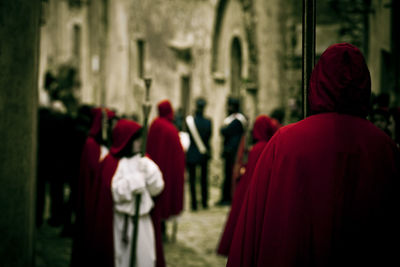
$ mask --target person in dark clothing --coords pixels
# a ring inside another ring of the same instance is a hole
[[[66,213],[64,199],[64,184],[69,183],[71,178],[74,174],[74,167],[71,161],[73,158],[73,141],[70,137],[74,135],[73,121],[72,117],[53,108],[39,108],[38,160],[37,204],[36,210],[37,212],[36,223],[39,228],[43,222],[43,217],[46,183],[49,183],[50,203],[50,217],[48,220],[49,225],[54,226],[60,226],[65,223]]]
[[[197,210],[196,189],[196,172],[200,166],[201,172],[201,185],[202,205],[204,209],[208,208],[208,163],[210,156],[210,146],[209,142],[212,131],[212,123],[210,119],[204,117],[203,113],[207,102],[202,98],[198,98],[196,101],[196,105],[195,116],[186,116],[186,123],[190,138],[190,145],[186,155],[186,162],[188,167],[191,199],[191,206],[192,210]]]
[[[222,189],[222,195],[220,201],[216,204],[223,205],[230,205],[232,197],[231,193],[232,181],[232,174],[238,148],[245,131],[247,120],[243,114],[239,112],[240,104],[238,98],[229,97],[227,104],[228,117],[224,119],[223,127],[221,129],[221,134],[223,135],[224,139],[222,156],[225,162],[224,170],[225,174]]]

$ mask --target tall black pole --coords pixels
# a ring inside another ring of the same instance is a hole
[[[145,156],[146,150],[147,137],[148,129],[148,120],[151,109],[150,97],[150,93],[151,79],[149,78],[144,79],[146,88],[145,101],[143,105],[144,121],[143,126],[142,139],[142,143],[141,152],[142,156]],[[133,219],[133,229],[131,250],[130,267],[136,267],[136,261],[137,257],[136,253],[138,237],[139,221],[140,211],[141,195],[140,193],[136,195],[135,208],[135,213]]]
[[[309,115],[307,95],[308,95],[308,90],[309,82],[313,68],[315,64],[315,39],[316,35],[315,31],[316,25],[316,0],[303,0],[303,9],[302,32],[302,96],[303,118],[305,118]]]
[[[152,79],[150,78],[145,78],[144,80],[146,89],[145,96],[145,101],[143,105],[143,109],[144,119],[143,125],[142,144],[142,155],[144,156],[146,152],[147,135],[148,131],[148,121],[151,110],[150,95],[150,89],[152,81]]]

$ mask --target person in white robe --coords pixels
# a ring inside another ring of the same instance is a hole
[[[114,234],[114,247],[115,267],[128,267],[130,263],[132,241],[133,229],[133,217],[136,212],[135,208],[136,194],[141,194],[140,210],[136,257],[136,267],[154,267],[156,262],[155,241],[154,227],[150,216],[150,212],[154,205],[152,197],[160,194],[164,187],[164,183],[160,169],[152,160],[139,154],[130,157],[125,157],[121,158],[112,180],[111,188],[114,206],[113,228]],[[126,233],[124,233],[124,227],[125,215],[129,216]],[[135,141],[133,147],[140,147],[140,143]],[[124,242],[124,237],[127,237],[128,242]]]

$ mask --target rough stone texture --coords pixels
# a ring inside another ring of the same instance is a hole
[[[37,107],[37,73],[39,34],[38,30],[40,5],[38,0],[18,0],[12,1],[0,0],[0,67],[1,71],[0,78],[0,152],[0,230],[1,234],[0,245],[0,252],[1,266],[5,267],[32,266],[33,260],[34,216],[34,196],[36,167]]]

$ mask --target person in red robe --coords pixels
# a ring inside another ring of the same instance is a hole
[[[152,216],[155,229],[157,253],[157,266],[165,266],[162,244],[161,227],[161,222],[178,215],[182,212],[183,208],[184,179],[185,159],[185,155],[179,137],[179,133],[173,123],[173,110],[171,104],[168,100],[163,100],[158,105],[158,111],[159,115],[152,123],[149,129],[146,149],[149,156],[159,167],[163,175],[165,186],[163,191],[155,200],[155,208],[153,209]]]
[[[105,110],[101,108],[93,108],[92,111],[93,118],[92,125],[82,151],[79,176],[76,209],[76,213],[75,232],[71,260],[71,266],[80,266],[87,257],[87,251],[91,246],[90,234],[93,224],[93,217],[94,207],[96,200],[97,192],[94,190],[99,167],[101,161],[109,151],[106,145],[107,141],[102,138],[102,131],[103,113],[105,113],[109,122],[115,117],[115,113],[107,109]]]
[[[371,87],[369,70],[359,49],[349,43],[331,45],[322,55],[311,76],[308,97],[311,116],[301,121],[281,128],[269,142],[258,161],[240,213],[230,250],[227,266],[396,266],[398,261],[398,211],[399,152],[392,140],[365,118],[368,112]]]
[[[245,166],[245,172],[236,184],[236,187],[230,212],[217,250],[217,253],[221,255],[228,256],[231,243],[236,225],[240,212],[245,194],[249,184],[258,159],[261,153],[266,146],[271,137],[273,136],[277,129],[272,120],[272,119],[265,115],[261,115],[256,118],[252,133],[253,139],[255,143],[249,152],[247,164]]]

